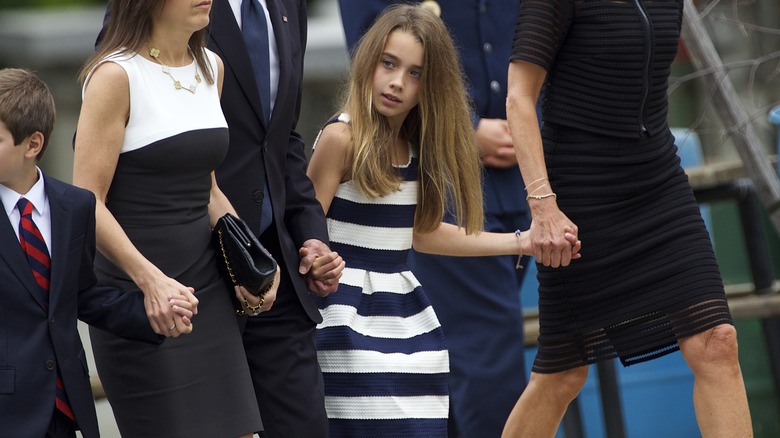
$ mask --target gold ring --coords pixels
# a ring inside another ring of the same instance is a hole
[[[167,328],[171,331],[175,329],[176,329],[176,324],[174,323],[171,327]]]

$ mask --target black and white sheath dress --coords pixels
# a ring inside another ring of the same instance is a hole
[[[224,158],[228,147],[228,127],[221,110],[216,84],[209,84],[204,79],[193,92],[174,88],[172,76],[186,87],[195,82],[196,64],[170,69],[171,76],[163,73],[161,66],[138,55],[111,55],[106,61],[116,63],[125,70],[129,79],[130,111],[123,144],[107,199],[107,206],[137,249],[168,276],[193,289],[200,302],[192,334],[168,339],[159,347],[122,339],[93,328],[90,333],[99,375],[123,437],[233,437],[260,430],[262,426],[238,326],[227,288],[218,272],[210,239],[208,208],[212,172]],[[138,290],[136,286],[123,271],[98,254],[95,265],[99,283],[127,290]],[[215,76],[217,71],[215,54],[206,51]]]

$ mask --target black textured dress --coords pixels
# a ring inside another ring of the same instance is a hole
[[[539,349],[533,370],[540,373],[551,373],[617,357],[627,366],[677,351],[679,339],[731,321],[720,274],[709,237],[685,173],[681,169],[667,121],[667,87],[671,64],[677,51],[682,14],[682,0],[522,0],[511,57],[540,65],[549,72],[543,91],[543,145],[549,180],[557,196],[558,206],[579,228],[583,257],[565,268],[553,269],[538,265],[540,326]]]

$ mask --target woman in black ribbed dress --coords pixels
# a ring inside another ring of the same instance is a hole
[[[676,54],[682,18],[683,0],[523,0],[520,6],[509,73],[508,117],[532,212],[531,234],[539,267],[540,343],[530,382],[511,414],[504,431],[505,436],[553,436],[569,402],[578,394],[587,377],[587,364],[619,357],[626,366],[681,350],[694,375],[694,403],[702,436],[752,437],[749,410],[737,355],[736,338],[712,246],[688,181],[681,167],[667,122],[667,86],[670,67]],[[582,242],[581,259],[571,262],[570,245],[562,238],[565,227],[577,229]],[[543,97],[543,127],[539,132],[534,105],[540,93]]]

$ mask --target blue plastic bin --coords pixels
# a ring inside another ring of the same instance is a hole
[[[780,126],[780,106],[777,106],[770,111],[769,116],[769,121],[776,126]],[[777,147],[779,157],[780,155],[780,130],[778,133],[778,142]],[[780,175],[780,160],[778,160],[778,172]]]

